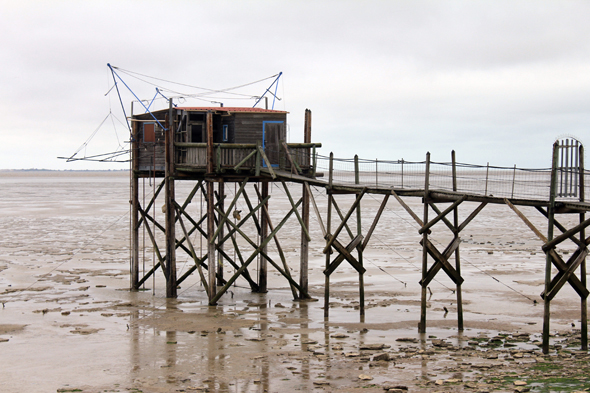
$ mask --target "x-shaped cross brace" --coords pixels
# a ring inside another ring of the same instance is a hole
[[[543,299],[547,296],[547,300],[552,300],[565,283],[569,282],[573,289],[578,293],[580,297],[584,299],[588,297],[589,291],[584,286],[574,273],[589,253],[587,248],[579,249],[569,258],[566,264],[553,248],[548,251],[548,252],[554,265],[559,271],[552,280],[549,286],[548,294],[546,295],[544,291],[540,294]]]
[[[363,274],[366,270],[357,260],[351,253],[363,240],[363,235],[358,235],[345,247],[337,240],[333,240],[332,245],[339,253],[339,254],[330,264],[327,269],[324,270],[324,274],[328,276],[335,271],[336,268],[346,259],[359,273]],[[326,236],[326,240],[329,240],[330,236]]]
[[[429,240],[426,240],[426,248],[428,253],[436,262],[431,266],[426,275],[419,283],[425,288],[434,278],[438,271],[442,268],[453,281],[457,285],[461,285],[464,280],[457,271],[448,261],[451,256],[459,246],[460,242],[460,238],[456,237],[447,247],[442,254],[437,249]],[[424,240],[419,243],[424,246]]]

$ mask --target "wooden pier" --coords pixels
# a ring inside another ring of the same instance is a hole
[[[308,299],[308,253],[310,214],[313,210],[325,241],[325,279],[324,316],[329,317],[330,277],[342,263],[348,263],[358,272],[359,282],[360,314],[364,315],[364,277],[363,254],[387,204],[395,199],[420,226],[422,254],[421,305],[419,332],[424,333],[427,327],[427,286],[442,270],[456,285],[458,330],[463,330],[461,258],[460,254],[461,232],[489,204],[503,204],[515,212],[543,243],[542,250],[546,254],[545,285],[541,297],[544,303],[543,352],[549,352],[550,302],[567,282],[581,298],[581,338],[582,349],[587,350],[587,311],[586,258],[590,241],[584,234],[590,222],[585,216],[590,207],[585,201],[585,176],[582,145],[572,138],[554,143],[552,168],[538,170],[457,164],[453,151],[450,163],[431,162],[429,153],[423,162],[368,160],[340,160],[318,155],[319,143],[313,143],[311,137],[311,111],[305,110],[304,143],[286,143],[286,112],[253,108],[175,108],[170,100],[169,109],[132,116],[133,134],[132,147],[131,288],[137,290],[160,269],[166,281],[166,297],[176,298],[178,286],[195,273],[206,289],[209,305],[216,305],[237,279],[242,278],[254,292],[266,292],[269,264],[288,281],[294,299]],[[301,228],[299,277],[292,276],[277,233],[292,216]],[[290,208],[279,221],[271,222],[269,184],[281,185],[289,201]],[[366,234],[360,228],[362,199],[369,194],[382,196],[381,204]],[[140,231],[146,232],[158,261],[153,267],[141,275]],[[544,234],[519,210],[519,206],[532,206],[548,220],[548,233]],[[430,239],[435,224],[443,222],[453,238],[444,249],[437,248]],[[180,277],[176,275],[176,254],[183,250],[195,264]],[[325,188],[328,198],[327,211],[323,217],[311,191],[311,186]],[[180,181],[195,184],[185,200],[177,200],[174,184]],[[154,184],[149,200],[140,199],[139,179],[149,179]],[[205,200],[206,208],[198,217],[188,214],[188,208],[196,197]],[[578,248],[566,262],[557,248],[569,239]],[[156,200],[164,189],[164,224],[155,219]],[[558,219],[563,214],[579,215],[579,224],[567,229]],[[337,198],[347,194],[355,195],[355,200],[348,210],[341,210]],[[423,212],[413,211],[403,199],[412,197],[422,199]],[[196,233],[206,244],[206,254],[199,256],[191,236]],[[234,274],[225,277],[222,265],[227,262],[235,268]],[[238,237],[253,249],[248,256],[238,244]],[[472,212],[464,220],[459,222],[459,206]],[[247,223],[255,227],[257,236],[249,236],[243,229]],[[237,189],[232,200],[226,200],[226,187]],[[294,186],[301,187],[301,197],[296,200],[291,191]],[[278,255],[270,255],[267,245],[274,241]],[[236,209],[239,200],[249,208],[246,212]],[[248,184],[254,184],[255,195],[248,195]],[[258,261],[257,275],[250,268],[254,261]],[[356,229],[349,222],[351,217],[356,217]],[[559,272],[552,277],[552,267]],[[164,179],[157,187],[157,179]],[[555,227],[561,234],[555,236]]]

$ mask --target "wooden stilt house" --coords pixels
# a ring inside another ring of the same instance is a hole
[[[180,172],[207,171],[207,144],[212,142],[214,150],[212,159],[216,172],[224,172],[234,170],[241,171],[255,169],[256,163],[256,154],[259,145],[266,156],[261,163],[263,168],[269,166],[290,169],[291,163],[287,155],[291,155],[299,167],[304,172],[310,172],[310,147],[299,144],[286,144],[287,134],[287,112],[257,108],[229,107],[177,107],[133,116],[134,130],[134,149],[137,169],[141,172],[163,172],[165,168],[165,154],[166,146],[164,130],[167,126],[169,117],[173,117],[174,137],[174,167]]]

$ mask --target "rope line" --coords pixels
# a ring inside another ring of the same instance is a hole
[[[168,89],[163,86],[147,81],[138,77],[137,75],[156,80],[181,86],[203,90],[206,91],[198,95],[193,95],[187,94],[187,96],[192,96],[195,98],[201,96],[205,96],[209,94],[224,93],[251,98],[252,95],[243,94],[231,92],[233,90],[252,85],[277,77],[280,74],[277,74],[252,82],[236,86],[223,89],[212,89],[181,83],[147,75],[113,66],[116,69],[126,74],[143,82],[177,94],[183,94],[183,93]]]

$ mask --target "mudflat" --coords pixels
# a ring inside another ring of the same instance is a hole
[[[331,277],[329,318],[324,319],[324,242],[315,215],[311,215],[310,271],[309,275],[311,300],[294,300],[286,280],[270,267],[268,294],[253,293],[241,278],[216,306],[207,306],[207,297],[196,273],[182,283],[177,299],[165,299],[165,282],[160,272],[138,292],[129,292],[129,180],[127,172],[0,172],[0,231],[0,363],[0,392],[172,392],[176,391],[247,392],[326,391],[354,392],[457,391],[583,391],[590,388],[589,352],[580,350],[580,297],[567,285],[552,302],[551,353],[544,356],[540,350],[543,310],[540,294],[543,289],[545,260],[540,241],[507,206],[488,206],[464,231],[460,248],[465,331],[457,331],[456,285],[442,272],[429,286],[427,334],[418,334],[422,250],[416,222],[394,201],[390,201],[364,255],[366,316],[359,317],[358,273],[344,262]],[[298,278],[300,229],[294,216],[278,234],[293,276]],[[273,221],[278,222],[289,208],[289,201],[279,187],[272,186],[269,207]],[[362,202],[363,227],[366,232],[382,198],[367,196]],[[452,237],[442,222],[432,228],[432,241],[443,250]],[[143,237],[146,247],[142,255],[142,271],[152,268],[155,258],[147,236]],[[546,221],[538,212],[522,209],[539,229],[546,231]],[[179,251],[177,266],[180,274],[191,266],[193,260]],[[203,202],[197,197],[189,207],[190,214],[197,217],[204,211]],[[188,194],[192,186],[178,182],[177,200]],[[147,201],[156,185],[147,180],[141,186]],[[325,193],[321,189],[313,190],[321,210],[326,204]],[[206,253],[206,242],[193,238],[198,253]],[[353,197],[338,196],[342,208],[352,205]],[[245,241],[237,239],[246,256],[253,251]],[[408,204],[419,211],[422,201],[406,198]],[[466,218],[474,207],[466,204],[459,213]],[[230,198],[235,191],[228,183],[225,190]],[[228,276],[234,272],[230,265],[223,267]],[[575,248],[561,250],[566,258]],[[161,220],[160,204],[153,212]],[[256,278],[256,263],[250,270]],[[301,186],[293,186],[296,195]]]

